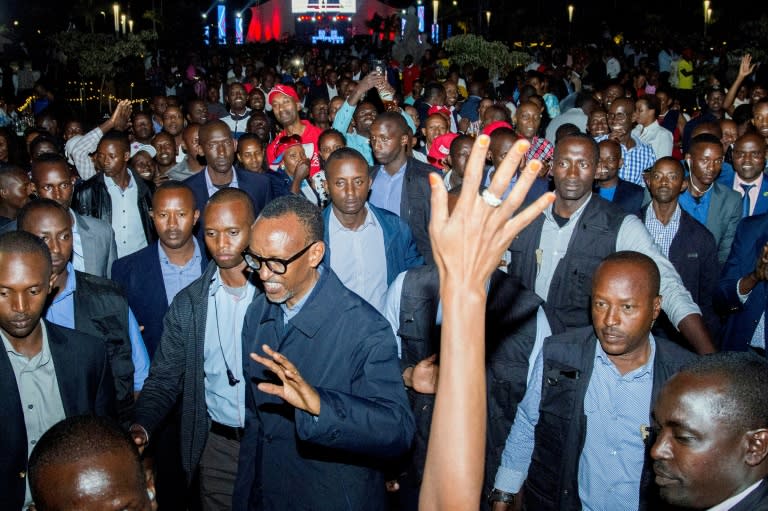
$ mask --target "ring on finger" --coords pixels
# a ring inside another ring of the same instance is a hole
[[[487,189],[482,191],[481,196],[482,200],[488,205],[493,208],[497,208],[502,204],[502,200],[496,196]]]

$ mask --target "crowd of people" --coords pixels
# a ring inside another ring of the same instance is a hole
[[[297,50],[269,65],[264,54],[189,58],[189,67],[165,70],[152,60],[148,68],[149,107],[124,99],[94,128],[61,107],[44,77],[32,84],[34,125],[17,134],[18,122],[0,128],[0,333],[5,349],[0,359],[0,505],[1,509],[322,510],[549,510],[768,509],[768,395],[765,312],[768,307],[768,86],[748,53],[733,70],[701,77],[701,95],[694,85],[696,55],[690,48],[622,51],[618,48],[540,55],[499,82],[481,68],[453,66],[442,50],[398,63],[357,45],[342,49]]]

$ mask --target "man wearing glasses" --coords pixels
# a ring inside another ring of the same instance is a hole
[[[401,380],[394,336],[386,320],[361,298],[344,287],[331,268],[322,264],[325,249],[321,211],[302,197],[292,195],[275,198],[263,210],[251,230],[251,244],[244,253],[245,262],[260,276],[265,294],[256,296],[247,313],[243,330],[243,353],[250,353],[251,360],[245,360],[243,376],[248,389],[244,438],[241,443],[238,481],[232,503],[235,510],[256,510],[311,509],[334,511],[345,509],[387,510],[387,500],[382,469],[386,461],[404,453],[410,445],[414,430],[414,421]]]
[[[136,422],[129,428],[134,441],[142,451],[176,402],[181,402],[181,460],[189,484],[195,475],[199,475],[202,510],[229,509],[236,476],[237,462],[245,419],[245,403],[246,385],[243,375],[241,331],[246,310],[258,291],[251,280],[241,252],[248,246],[251,225],[255,216],[252,202],[244,191],[234,188],[225,188],[215,193],[207,203],[204,214],[204,240],[212,259],[202,276],[177,294],[165,317],[163,333],[147,380],[136,406]],[[165,495],[171,503],[182,498],[177,495]],[[161,503],[164,495],[157,495]]]

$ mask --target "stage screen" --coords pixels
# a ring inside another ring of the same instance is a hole
[[[324,12],[345,13],[354,14],[356,11],[356,0],[292,0],[292,13]]]

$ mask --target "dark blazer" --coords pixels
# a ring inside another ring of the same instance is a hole
[[[194,475],[206,442],[210,425],[205,398],[204,347],[210,282],[218,267],[212,260],[201,277],[178,293],[171,304],[165,317],[161,341],[151,365],[150,372],[135,407],[135,422],[143,426],[149,433],[151,442],[153,434],[180,399],[181,404],[180,435],[181,461],[189,483]]]
[[[639,216],[644,198],[644,191],[642,187],[633,183],[620,179],[619,179],[613,199],[613,203],[619,206],[628,213]]]
[[[272,193],[272,185],[269,179],[265,175],[235,168],[234,171],[237,177],[238,184],[238,188],[246,192],[251,199],[255,210],[255,214],[257,217],[262,208],[273,198]],[[201,216],[200,229],[202,232],[202,216],[207,202],[210,197],[205,180],[206,168],[183,181],[192,189],[196,202],[196,206],[199,210]]]
[[[85,266],[84,272],[101,277],[110,278],[112,265],[117,258],[117,251],[112,226],[107,222],[94,217],[80,215],[73,211],[81,241]]]
[[[704,321],[713,337],[717,336],[720,327],[719,320],[713,305],[713,296],[717,288],[718,280],[718,273],[717,248],[714,238],[707,228],[702,225],[682,208],[679,228],[670,246],[668,258],[680,276],[685,288],[690,292],[694,302],[700,307]],[[675,341],[685,343],[677,330],[669,321],[664,312],[658,319],[654,328],[654,333],[663,331],[665,337]],[[640,218],[644,220],[647,211],[647,207],[642,210]]]
[[[768,175],[764,175],[760,188],[758,192],[758,197],[751,216],[762,214],[768,212]],[[733,190],[734,178],[734,174],[731,175],[721,180],[716,181]]]
[[[144,327],[142,334],[149,356],[153,357],[159,344],[163,330],[163,319],[169,307],[159,257],[159,242],[155,242],[136,252],[115,261],[112,271],[112,280],[120,284],[124,291],[130,306],[139,324]],[[201,261],[201,272],[204,272],[208,263],[204,247],[200,245]]]
[[[87,180],[79,182],[76,186],[71,206],[74,211],[81,215],[97,218],[105,221],[111,226],[112,214],[111,199],[104,181],[104,174],[99,172]],[[152,208],[152,191],[138,175],[130,169],[128,169],[138,188],[137,206],[148,245],[156,239],[154,225],[149,214]]]
[[[431,191],[428,175],[435,170],[432,166],[418,161],[412,158],[408,158],[403,183],[400,211],[400,216],[410,227],[418,249],[427,264],[434,264],[428,227],[431,211],[430,201],[431,197]],[[374,182],[381,165],[376,165],[371,168],[371,177]]]
[[[715,305],[724,313],[728,313],[721,337],[721,349],[725,350],[744,351],[748,349],[761,315],[766,312],[768,301],[768,282],[758,282],[749,295],[745,303],[741,303],[737,290],[738,280],[755,270],[756,261],[768,239],[768,213],[743,219],[738,226],[730,254],[723,268],[715,297]]]
[[[740,502],[730,508],[730,511],[768,511],[768,482],[764,479],[762,483],[754,490],[750,493]]]
[[[417,250],[411,231],[407,224],[396,215],[390,212],[376,207],[369,203],[368,207],[382,227],[387,268],[387,285],[391,284],[394,279],[402,272],[411,268],[424,265],[424,260]],[[325,252],[324,263],[330,268],[330,247],[328,226],[330,217],[332,213],[332,204],[323,211]]]
[[[88,414],[114,416],[114,393],[113,382],[104,343],[101,339],[45,321],[51,353],[63,406],[66,417]],[[28,453],[25,421],[16,380],[8,355],[4,348],[0,354],[0,510],[20,510],[24,502]]]
[[[716,182],[712,186],[712,194],[707,217],[706,226],[714,236],[718,247],[718,260],[722,266],[728,257],[734,238],[737,225],[741,219],[742,205],[742,199],[739,193]]]
[[[281,306],[268,301],[264,295],[255,297],[246,314],[243,330],[244,378],[247,383],[245,435],[241,442],[237,484],[233,497],[233,509],[269,511],[310,508],[317,511],[387,510],[387,500],[382,469],[384,460],[402,455],[410,445],[414,431],[414,420],[403,386],[393,332],[388,322],[366,302],[343,286],[331,269],[325,265],[319,279],[300,311],[284,327]],[[246,355],[252,352],[262,353],[262,343],[281,353],[296,366],[301,375],[320,394],[321,410],[318,420],[255,387],[260,381],[273,380],[274,375]]]

